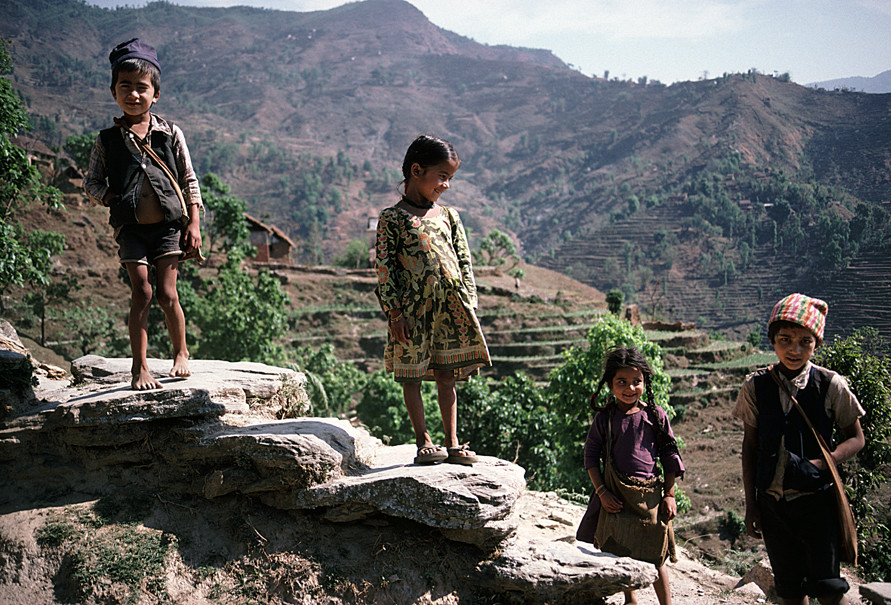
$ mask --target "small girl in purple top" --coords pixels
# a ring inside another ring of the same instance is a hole
[[[685,470],[665,411],[653,403],[652,379],[653,373],[645,357],[634,347],[622,347],[610,351],[605,358],[603,375],[591,400],[591,406],[597,412],[585,444],[585,466],[595,490],[579,532],[579,538],[593,542],[605,552],[636,558],[655,564],[659,572],[654,587],[660,605],[671,605],[671,596],[666,559],[676,560],[673,532],[670,521],[678,514],[674,491],[675,480],[684,474]],[[605,384],[611,392],[606,407],[597,407],[596,401]],[[624,591],[626,604],[637,604],[635,591]],[[657,462],[661,462],[664,478],[660,480]],[[645,391],[650,404],[641,399]]]

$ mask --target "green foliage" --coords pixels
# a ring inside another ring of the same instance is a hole
[[[95,132],[85,133],[78,135],[71,135],[66,140],[65,149],[74,161],[76,166],[82,171],[86,172],[89,166],[89,162],[93,145],[99,133]]]
[[[247,206],[246,202],[230,194],[230,187],[221,180],[216,174],[208,173],[201,179],[201,193],[206,209],[205,223],[209,238],[206,255],[209,259],[217,242],[225,252],[234,251],[242,257],[253,256],[257,252],[250,243],[250,232],[244,216]]]
[[[513,461],[525,469],[527,482],[530,489],[546,491],[564,487],[561,477],[557,474],[558,458],[562,453],[551,437],[553,416],[546,401],[544,391],[536,386],[531,378],[521,373],[496,381],[488,381],[482,378],[473,378],[459,386],[458,399],[459,436],[464,441],[469,441],[476,452]]]
[[[855,331],[852,336],[821,347],[815,356],[816,363],[844,375],[866,413],[860,420],[865,436],[865,446],[858,454],[855,462],[846,463],[841,470],[847,473],[846,485],[858,527],[861,568],[866,577],[875,580],[891,577],[891,531],[888,505],[880,500],[880,487],[886,482],[891,461],[891,357],[887,343],[880,339],[875,328],[864,328]]]
[[[62,303],[68,303],[72,301],[71,294],[82,287],[76,278],[71,276],[65,276],[58,280],[52,281],[44,288],[37,289],[25,296],[24,300],[40,324],[40,345],[46,346],[46,330],[47,312],[52,306]]]
[[[285,351],[279,341],[286,328],[288,297],[282,290],[279,282],[267,270],[260,270],[254,278],[244,268],[237,250],[231,249],[225,263],[221,265],[215,277],[205,280],[197,279],[191,286],[193,293],[185,296],[183,291],[191,287],[185,282],[180,289],[180,297],[187,320],[195,324],[200,331],[197,346],[197,355],[202,358],[235,361],[254,361],[273,364],[285,362]]]
[[[78,304],[67,307],[61,312],[60,320],[68,327],[70,336],[82,355],[95,354],[116,357],[126,355],[129,350],[129,341],[124,329],[124,323],[121,318],[115,317],[106,308],[93,306],[83,301]]]
[[[9,287],[28,284],[39,286],[46,285],[51,267],[50,257],[61,252],[64,247],[64,237],[60,234],[35,230],[28,232],[19,221],[18,215],[30,199],[38,199],[46,203],[48,210],[61,210],[60,191],[42,184],[37,169],[29,164],[25,152],[11,142],[10,138],[29,126],[21,100],[13,90],[7,75],[12,74],[12,61],[8,48],[8,41],[0,37],[0,302],[4,293]]]
[[[393,380],[392,376],[383,371],[378,371],[369,375],[356,409],[358,416],[372,434],[387,443],[399,444],[415,442],[414,434],[404,401],[401,385]],[[427,429],[434,443],[443,443],[444,438],[435,385],[432,381],[424,381],[421,388]],[[459,431],[463,430],[462,409],[459,401]]]
[[[611,289],[606,296],[606,301],[608,310],[615,315],[618,315],[621,311],[624,300],[624,294],[622,290],[618,289]]]
[[[497,229],[492,229],[480,242],[478,253],[484,264],[492,266],[500,266],[505,264],[509,259],[513,259],[515,263],[519,260],[516,246],[509,235]]]
[[[508,275],[518,280],[522,280],[525,276],[526,272],[525,270],[519,267],[514,267],[507,272]]]
[[[341,255],[337,256],[333,261],[334,266],[356,269],[367,267],[369,263],[369,251],[370,247],[368,242],[358,239],[354,239],[349,242],[343,251]]]
[[[362,372],[352,363],[339,360],[334,354],[334,346],[326,342],[317,351],[308,346],[298,347],[293,354],[298,368],[305,373],[313,383],[309,388],[312,407],[311,413],[322,416],[343,415],[353,408],[354,400],[359,393],[364,391],[365,384],[370,376]]]
[[[197,347],[193,347],[199,357],[235,361],[253,361],[274,364],[286,363],[285,349],[280,342],[287,326],[287,308],[290,300],[277,279],[264,269],[252,276],[244,266],[244,258],[257,252],[249,243],[249,231],[244,216],[246,202],[229,194],[230,188],[214,174],[207,174],[202,180],[202,196],[208,211],[207,226],[210,244],[207,257],[217,245],[226,255],[226,259],[218,268],[215,276],[206,279],[198,275],[195,265],[181,265],[181,278],[178,282],[179,296],[187,321],[198,327]]]
[[[747,335],[746,340],[752,347],[756,349],[760,347],[764,336],[763,330],[759,328],[751,330]]]
[[[740,536],[744,535],[746,531],[744,519],[734,510],[728,510],[719,522],[719,526],[721,533],[729,538],[732,546]]]
[[[663,368],[661,347],[656,343],[648,341],[642,329],[612,315],[605,315],[587,334],[588,347],[573,347],[564,353],[564,363],[550,373],[546,396],[553,419],[551,437],[556,445],[558,463],[557,474],[562,485],[568,490],[582,493],[590,491],[590,480],[581,463],[584,441],[594,417],[588,403],[603,373],[603,358],[608,351],[617,346],[636,346],[648,361],[654,373],[652,387],[656,404],[664,408],[672,419],[675,413],[668,403],[670,380]],[[607,393],[605,388],[600,394],[599,405],[606,404]]]

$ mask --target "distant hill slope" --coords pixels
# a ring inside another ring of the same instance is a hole
[[[495,226],[512,233],[528,259],[568,273],[603,291],[619,287],[654,311],[674,309],[713,328],[744,330],[759,324],[773,293],[793,287],[827,295],[834,310],[848,293],[823,287],[845,282],[849,264],[872,276],[857,292],[864,306],[851,307],[843,325],[891,320],[880,286],[890,280],[884,267],[862,268],[887,252],[891,190],[891,96],[811,89],[754,72],[668,86],[641,78],[638,82],[592,79],[570,68],[546,51],[483,45],[435,26],[403,0],[367,0],[324,11],[301,13],[245,8],[192,8],[157,2],[142,8],[101,9],[70,0],[17,0],[0,7],[0,35],[12,40],[16,63],[15,84],[26,100],[41,139],[58,146],[68,136],[105,127],[116,110],[108,92],[107,52],[115,43],[137,35],[157,46],[164,71],[159,112],[185,129],[199,173],[217,172],[256,213],[285,229],[301,244],[301,259],[313,263],[334,256],[349,239],[364,238],[367,219],[396,199],[401,159],[408,142],[419,132],[440,133],[455,142],[463,165],[444,202],[460,208],[473,243]]]
[[[891,93],[891,70],[887,70],[872,77],[855,77],[843,78],[807,84],[808,87],[815,88],[822,88],[827,90],[844,89],[868,93],[876,93],[878,94]]]

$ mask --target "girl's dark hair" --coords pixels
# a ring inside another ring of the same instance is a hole
[[[114,90],[120,72],[135,72],[140,74],[149,76],[156,93],[160,91],[160,72],[156,66],[147,60],[139,58],[130,58],[122,61],[112,68],[112,74],[111,89]]]
[[[663,438],[660,451],[670,450],[677,452],[677,442],[668,432],[664,431],[662,426],[658,419],[652,383],[654,373],[647,360],[641,352],[635,347],[617,347],[609,351],[604,358],[604,373],[597,386],[596,390],[590,399],[590,406],[595,411],[603,410],[615,405],[615,399],[611,392],[606,406],[601,407],[597,405],[598,396],[605,385],[610,388],[618,370],[626,368],[635,368],[640,370],[643,375],[647,399],[644,408],[657,434]]]
[[[406,153],[402,166],[403,182],[407,183],[411,175],[411,166],[416,163],[425,168],[451,160],[459,162],[458,154],[450,142],[435,136],[421,135],[412,141]]]

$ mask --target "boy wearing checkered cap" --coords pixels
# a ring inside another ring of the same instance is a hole
[[[865,412],[841,375],[809,362],[816,348],[822,342],[828,306],[825,301],[796,293],[785,297],[776,304],[768,322],[768,336],[779,362],[746,377],[733,413],[745,423],[742,457],[746,528],[750,536],[764,539],[774,575],[776,590],[784,605],[808,605],[810,596],[818,598],[821,604],[846,604],[845,594],[850,586],[839,574],[840,532],[831,480],[816,439],[799,412],[794,409],[789,393],[796,398],[815,428],[825,439],[837,464],[854,456],[865,444],[859,419]],[[844,440],[834,446],[833,427],[841,427]]]

